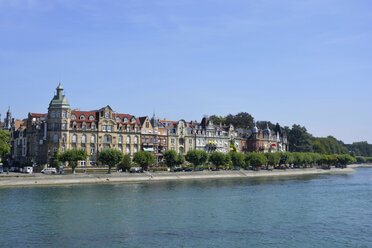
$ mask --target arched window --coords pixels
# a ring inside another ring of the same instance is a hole
[[[90,143],[93,143],[91,144],[95,143],[95,135],[92,135],[90,139]]]
[[[80,115],[80,119],[83,120],[85,120],[85,116],[84,115]]]
[[[87,118],[89,118],[89,120],[94,120],[94,119],[93,115],[91,115]]]
[[[128,122],[128,118],[126,116],[123,120],[124,122]]]
[[[75,133],[72,137],[72,143],[76,143],[77,141],[77,136]]]
[[[86,143],[86,136],[87,135],[83,134],[81,139],[81,143]]]
[[[133,117],[131,119],[132,124],[133,123],[137,120]]]
[[[134,144],[138,144],[138,136],[135,136],[134,139]]]
[[[129,144],[130,144],[131,140],[130,136],[127,136],[126,143]]]
[[[76,119],[76,115],[72,114],[71,117],[71,119],[74,119],[72,120]]]
[[[66,130],[67,128],[67,123],[65,120],[62,124],[62,130]]]
[[[111,143],[111,136],[109,135],[105,135],[104,138],[103,142],[106,143]]]
[[[54,134],[53,138],[53,142],[56,143],[58,142],[59,138],[58,134]]]
[[[118,142],[121,144],[123,141],[123,137],[121,136],[119,136]]]

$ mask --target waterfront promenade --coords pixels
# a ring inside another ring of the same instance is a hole
[[[157,172],[133,173],[92,174],[86,173],[55,175],[45,175],[40,173],[30,174],[32,175],[18,173],[4,174],[0,175],[0,187],[19,186],[57,185],[76,184],[98,184],[103,183],[134,182],[148,182],[155,181],[178,180],[212,179],[223,178],[244,178],[267,177],[284,177],[308,175],[333,174],[342,174],[356,172],[353,168],[361,166],[359,165],[351,165],[347,168],[342,169],[338,168],[333,168],[329,170],[318,169],[316,168],[298,169],[276,170],[270,171],[266,170],[256,171],[247,170],[231,171],[220,171],[176,172]]]

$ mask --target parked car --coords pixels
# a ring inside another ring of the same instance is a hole
[[[27,166],[28,167],[24,167],[22,171],[24,173],[32,174],[33,172],[33,167]]]
[[[143,169],[139,167],[133,167],[130,169],[130,173],[143,173]]]
[[[42,170],[41,169],[41,173],[48,174],[56,174],[56,168],[46,168]]]
[[[176,168],[174,168],[174,172],[181,172],[184,170],[180,167]]]
[[[0,167],[0,174],[3,173],[4,173],[3,167],[1,165]]]
[[[190,168],[186,168],[185,171],[185,172],[189,172],[193,171],[193,168],[189,167]]]
[[[205,169],[201,167],[198,168],[196,168],[195,171],[203,171]]]

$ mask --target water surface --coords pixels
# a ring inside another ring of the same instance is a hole
[[[135,183],[38,187],[0,188],[0,247],[372,247],[372,169],[362,168],[356,173],[345,175],[325,175],[270,179],[266,178],[249,178]]]

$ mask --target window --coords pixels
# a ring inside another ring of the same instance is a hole
[[[86,149],[86,148],[85,144],[81,146],[81,149],[85,151]]]
[[[134,144],[138,144],[138,136],[135,136],[134,140]]]
[[[83,134],[81,139],[81,143],[86,143],[86,136],[87,135]]]
[[[90,143],[94,144],[95,142],[95,135],[92,135],[90,141]]]
[[[64,111],[63,110],[62,115],[63,118],[67,118],[67,113],[68,112]]]
[[[110,114],[108,113],[106,113],[105,118],[108,119],[110,118]]]
[[[138,148],[136,144],[134,147],[134,152],[135,154],[138,150]]]
[[[136,128],[135,126],[134,131],[137,132],[138,130],[137,126]]]
[[[72,120],[76,119],[76,115],[72,114],[71,117],[71,119],[74,119]]]
[[[165,146],[166,142],[166,139],[163,139],[163,143]]]
[[[165,131],[163,131],[162,134],[165,135],[168,133]]]
[[[125,117],[123,120],[124,122],[128,122],[128,118]]]
[[[84,115],[80,115],[80,119],[83,120],[85,120],[85,116]]]
[[[55,111],[52,111],[51,114],[51,118],[55,118]]]
[[[65,152],[66,148],[65,145],[62,145],[62,152]]]
[[[192,139],[189,139],[189,143],[191,146],[192,142]]]
[[[92,124],[91,128],[94,132],[95,128],[95,126],[96,125]]]
[[[151,132],[153,131],[149,130],[149,134],[153,133]]]
[[[130,136],[127,136],[126,143],[129,144],[130,144],[131,140]]]
[[[131,121],[133,124],[136,120],[134,117],[132,117]]]
[[[72,149],[77,149],[77,148],[76,144],[73,144],[72,147]]]
[[[83,123],[82,126],[82,130],[84,130],[85,132],[86,128],[86,123]]]
[[[105,135],[104,138],[103,142],[106,143],[111,143],[111,136],[107,135]]]
[[[175,139],[172,138],[171,140],[171,144],[174,144],[175,143]]]
[[[146,122],[146,128],[149,128],[149,122]]]
[[[90,153],[91,155],[95,154],[95,147],[96,146],[92,145],[90,147]]]
[[[59,111],[57,112],[56,113],[56,118],[61,118],[61,112]]]
[[[130,152],[130,145],[126,145],[126,154],[128,154],[129,156]]]
[[[112,131],[112,125],[108,125],[107,127],[107,131],[110,132]]]
[[[152,143],[152,138],[149,138],[149,143]]]
[[[119,144],[118,149],[121,153],[123,149],[121,144],[120,146]]]
[[[142,130],[142,133],[145,134],[147,133],[147,130]]]
[[[106,131],[106,125],[103,125],[102,127],[102,131]]]
[[[120,143],[120,145],[123,141],[123,137],[121,136],[119,136],[118,143]]]
[[[55,143],[59,143],[58,142],[59,139],[58,134],[54,134],[53,138],[53,142]]]
[[[128,125],[127,130],[127,132],[130,132],[130,127]]]
[[[116,121],[119,122],[120,122],[120,118],[118,117],[116,117]]]
[[[62,124],[62,130],[66,130],[67,126],[67,122],[65,120]]]
[[[87,118],[90,120],[94,120],[94,119],[93,115],[91,115]]]
[[[72,138],[72,143],[76,143],[77,141],[77,136],[75,133]]]

